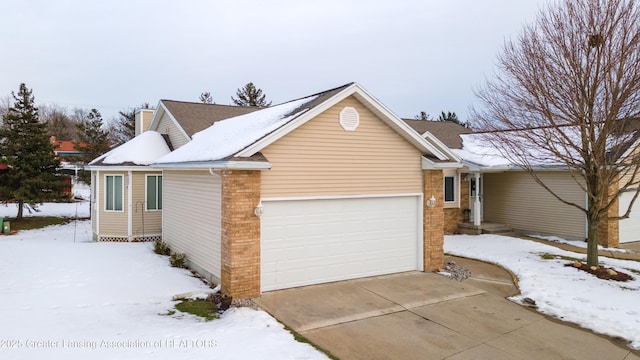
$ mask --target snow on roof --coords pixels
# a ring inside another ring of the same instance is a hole
[[[484,167],[508,167],[512,165],[511,161],[510,161],[500,153],[500,151],[491,144],[482,138],[482,134],[460,134],[462,141],[462,149],[451,149],[455,154],[465,161]]]
[[[193,140],[171,153],[157,160],[156,163],[161,164],[187,162],[199,162],[220,160],[233,155],[289,122],[308,110],[304,105],[316,99],[318,95],[315,95],[243,115],[216,122],[208,128],[193,135]]]
[[[113,165],[131,163],[138,165],[148,165],[154,162],[159,158],[169,153],[170,150],[161,134],[154,131],[146,131],[127,142],[115,148],[103,155],[93,160],[89,165],[101,165],[99,164]]]

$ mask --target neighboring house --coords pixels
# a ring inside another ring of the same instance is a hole
[[[117,147],[90,162],[85,168],[91,171],[91,203],[92,237],[94,241],[145,241],[160,240],[162,232],[162,213],[163,203],[162,184],[163,180],[162,171],[147,166],[171,151],[160,133],[148,131]]]
[[[465,166],[458,170],[458,177],[461,181],[461,204],[468,207],[470,216],[465,220],[475,224],[475,229],[481,229],[484,223],[501,223],[521,233],[559,236],[570,239],[587,239],[587,222],[583,212],[559,201],[541,186],[524,170],[511,163],[483,140],[481,134],[473,134],[468,130],[454,124],[444,125],[440,122],[404,120],[418,131],[427,132],[436,135],[441,139],[448,139],[446,143],[462,160]],[[622,243],[640,241],[640,204],[636,204],[629,219],[618,221],[604,221],[599,232],[599,241],[602,246],[614,247]],[[587,197],[564,167],[544,168],[536,173],[549,186],[571,202],[586,204]],[[612,210],[611,215],[615,216],[625,211],[634,194],[630,192],[623,193],[619,200],[619,207]],[[447,231],[455,231],[453,223],[459,219],[459,213],[446,213]],[[452,139],[439,133],[443,127],[449,127],[449,137],[454,135],[459,139]],[[637,143],[630,147],[637,148]],[[475,191],[477,183],[479,191]]]
[[[269,108],[242,108],[161,100],[148,128],[176,149],[143,168],[162,173],[162,238],[174,251],[186,254],[189,266],[211,280],[221,282],[223,291],[237,298],[253,297],[264,291],[412,270],[429,271],[443,267],[443,170],[461,168],[460,159],[435,137],[423,138],[356,83],[351,84]],[[112,160],[117,166],[98,159],[90,166],[97,184],[109,182],[108,175],[121,175],[125,193],[137,192],[129,168],[115,172],[125,159]],[[104,185],[98,185],[94,203],[101,226],[94,229],[99,240],[103,236],[103,218],[114,214],[106,209]],[[134,207],[123,194],[122,213]],[[136,221],[121,214],[120,223]],[[117,186],[110,194],[119,194]]]

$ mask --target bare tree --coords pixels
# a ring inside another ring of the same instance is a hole
[[[618,220],[627,218],[638,195],[639,153],[637,131],[640,113],[640,13],[636,0],[566,0],[550,5],[539,13],[537,20],[532,24],[525,26],[518,38],[507,42],[498,58],[498,71],[477,94],[485,108],[474,111],[473,119],[481,130],[488,131],[483,137],[515,164],[529,172],[537,182],[559,200],[584,212],[588,222],[588,265],[595,266],[598,262],[598,227],[603,219]],[[578,186],[587,194],[587,204],[568,201],[561,193],[555,191],[538,176],[536,170],[559,166],[569,171]],[[632,190],[636,193],[628,209],[621,214],[613,213],[619,194]]]
[[[57,139],[62,140],[77,141],[76,127],[77,121],[73,115],[70,115],[68,109],[64,107],[54,104],[49,105],[42,105],[39,107],[40,111],[40,117],[41,121],[47,124],[47,128],[49,135],[54,135]]]
[[[212,96],[210,92],[204,91],[206,92],[202,92],[199,97],[199,101],[206,104],[210,104],[214,103]]]

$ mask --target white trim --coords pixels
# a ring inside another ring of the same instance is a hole
[[[100,232],[100,210],[101,212],[100,203],[100,195],[99,197],[100,189],[100,171],[96,169],[96,197],[94,207],[95,207],[96,221],[96,235],[99,236]]]
[[[123,185],[122,194],[122,210],[107,210],[106,207],[107,202],[106,195],[107,197],[107,193],[106,184],[105,186],[104,197],[105,203],[105,207],[104,212],[114,212],[118,213],[120,212],[124,212],[125,210],[124,191],[125,193],[124,184],[124,179],[125,175],[121,174],[115,174],[105,173],[103,176],[105,184],[107,183],[106,178],[106,177],[111,176],[118,176],[122,178],[122,187]],[[114,203],[114,209],[115,209],[115,201]]]
[[[166,107],[163,102],[163,100],[160,100],[151,122],[149,126],[149,130],[153,129],[154,130],[161,133],[162,132],[156,130],[162,116],[163,115],[159,115],[161,108],[163,113],[166,113],[179,130],[185,137],[189,141],[193,139],[189,136],[177,120]]]
[[[422,196],[422,193],[398,193],[394,194],[374,194],[352,195],[338,195],[316,196],[306,196],[284,197],[273,197],[261,198],[261,201],[293,201],[316,200],[323,200],[346,199],[373,198],[405,197]]]
[[[460,183],[460,174],[455,174],[451,175],[443,174],[443,199],[444,207],[447,208],[447,204],[451,208],[459,207]],[[446,201],[446,178],[453,178],[454,180],[453,186],[454,196],[454,200],[450,201]]]
[[[272,166],[270,162],[256,161],[226,161],[221,161],[199,162],[169,163],[154,164],[150,166],[153,169],[177,169],[186,170],[191,169],[195,170],[206,169],[225,169],[248,170],[269,170]]]
[[[429,142],[412,129],[403,121],[367,92],[359,84],[354,83],[328,99],[291,121],[236,154],[235,156],[244,157],[248,157],[253,155],[313,118],[335,105],[349,96],[354,95],[368,108],[378,116],[384,122],[411,143],[423,152],[432,154],[441,160],[446,160],[450,159],[445,154],[450,152],[445,145],[436,139],[435,144]],[[458,161],[454,154],[453,159]]]
[[[101,166],[85,166],[84,170],[95,171],[101,170],[106,171],[134,171],[132,172],[141,171],[160,171],[158,170],[154,170],[150,165],[128,166],[121,166],[117,165],[109,166],[99,165]]]
[[[127,191],[127,204],[128,214],[127,218],[128,224],[128,234],[129,238],[131,238],[133,229],[132,218],[133,207],[132,194],[133,190],[132,181],[133,176],[131,171],[129,171],[127,177],[128,177],[127,186],[128,186]]]
[[[457,162],[435,162],[428,159],[423,156],[421,159],[421,170],[432,170],[455,169],[459,169],[464,167],[464,164]]]
[[[148,207],[148,201],[147,197],[148,193],[148,177],[152,176],[157,178],[156,179],[156,190],[155,194],[156,198],[156,206],[157,208],[158,200],[158,189],[157,180],[158,176],[163,178],[163,174],[145,174],[145,182],[144,203],[144,210],[147,212],[155,212],[162,211],[162,208],[150,209]],[[164,185],[164,181],[162,181],[163,186]]]
[[[424,271],[424,259],[425,255],[424,242],[424,224],[425,220],[424,215],[424,194],[419,192],[419,202],[417,207],[418,209],[418,237],[417,241],[418,245],[418,249],[417,270],[420,271]]]

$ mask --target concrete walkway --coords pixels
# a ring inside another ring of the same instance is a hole
[[[632,352],[623,344],[585,330],[553,320],[505,299],[517,291],[508,272],[499,267],[472,260],[448,257],[472,271],[472,278],[460,283],[433,273],[412,272],[276,291],[263,294],[256,302],[280,321],[340,359],[581,359],[640,360],[640,352]]]

